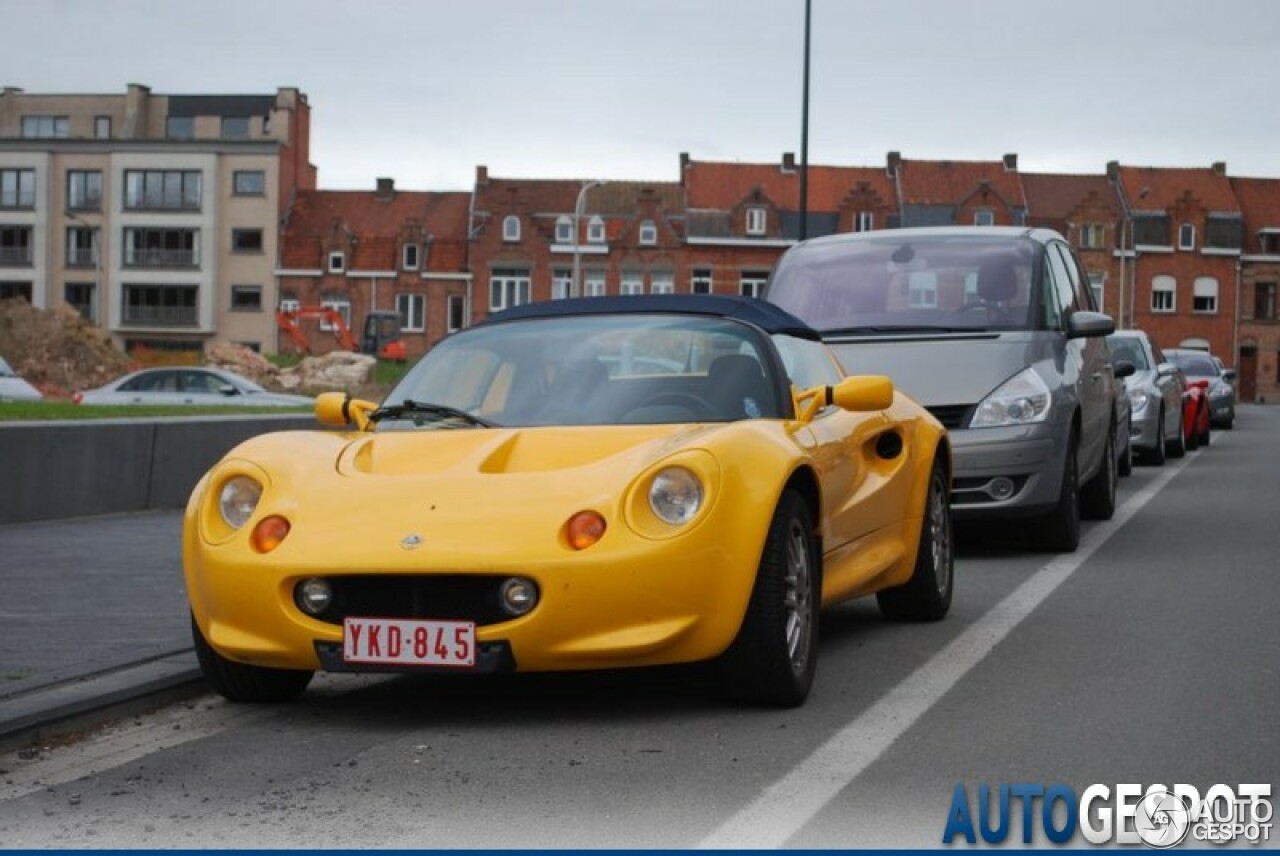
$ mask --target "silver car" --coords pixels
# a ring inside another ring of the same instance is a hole
[[[1135,372],[1124,380],[1131,408],[1131,438],[1134,450],[1143,459],[1156,465],[1164,465],[1167,456],[1181,457],[1185,450],[1183,429],[1185,381],[1178,367],[1167,360],[1154,341],[1142,330],[1121,330],[1107,338],[1113,363],[1128,362],[1134,366]]]
[[[949,428],[954,451],[952,507],[957,520],[1033,518],[1032,532],[1044,547],[1069,552],[1078,546],[1080,516],[1107,519],[1114,513],[1117,472],[1116,382],[1103,337],[1115,331],[1113,319],[1096,311],[1088,276],[1069,245],[1054,231],[1015,227],[942,227],[877,231],[831,236],[800,243],[783,254],[771,278],[765,297],[817,328],[851,373],[887,373],[898,387],[924,405]]]
[[[44,399],[42,393],[25,380],[16,374],[7,362],[0,356],[0,401],[36,401]]]
[[[314,399],[305,396],[271,393],[244,377],[220,369],[189,367],[166,367],[146,369],[126,375],[97,389],[86,391],[75,396],[76,403],[89,404],[214,405],[262,406],[314,406]]]

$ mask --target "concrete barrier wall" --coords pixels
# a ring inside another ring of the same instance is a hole
[[[241,415],[220,417],[135,419],[0,423],[0,524],[92,515],[183,507],[195,483],[225,453],[250,436],[273,431],[319,428],[311,414]]]

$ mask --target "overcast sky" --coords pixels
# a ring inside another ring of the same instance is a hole
[[[36,92],[121,92],[133,81],[165,94],[273,93],[278,86],[298,86],[313,107],[312,156],[324,188],[371,188],[377,176],[391,176],[404,189],[468,189],[478,163],[497,176],[677,180],[679,152],[701,160],[771,162],[800,147],[804,0],[206,0],[0,0],[6,34],[0,56],[0,83]],[[1280,2],[1265,0],[813,0],[809,161],[816,164],[879,165],[891,149],[907,158],[994,159],[1015,151],[1024,171],[1102,172],[1108,159],[1134,165],[1203,166],[1225,160],[1232,175],[1280,176]]]

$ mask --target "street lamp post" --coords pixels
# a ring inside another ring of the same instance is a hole
[[[573,245],[573,266],[570,296],[575,297],[581,296],[580,267],[580,243],[581,235],[580,222],[585,204],[587,192],[594,187],[603,185],[607,182],[601,180],[592,180],[584,183],[580,189],[576,200],[573,226],[574,230]]]

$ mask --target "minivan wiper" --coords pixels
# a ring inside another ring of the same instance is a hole
[[[490,428],[500,427],[497,423],[475,416],[465,411],[445,405],[416,401],[407,399],[397,404],[385,405],[369,413],[369,419],[374,422],[386,419],[398,419],[423,414],[435,416],[441,419],[457,419],[474,426]]]
[[[880,325],[857,326],[827,329],[817,331],[823,336],[895,333],[960,332],[984,332],[984,327],[954,327],[935,325],[902,325],[898,326]]]

